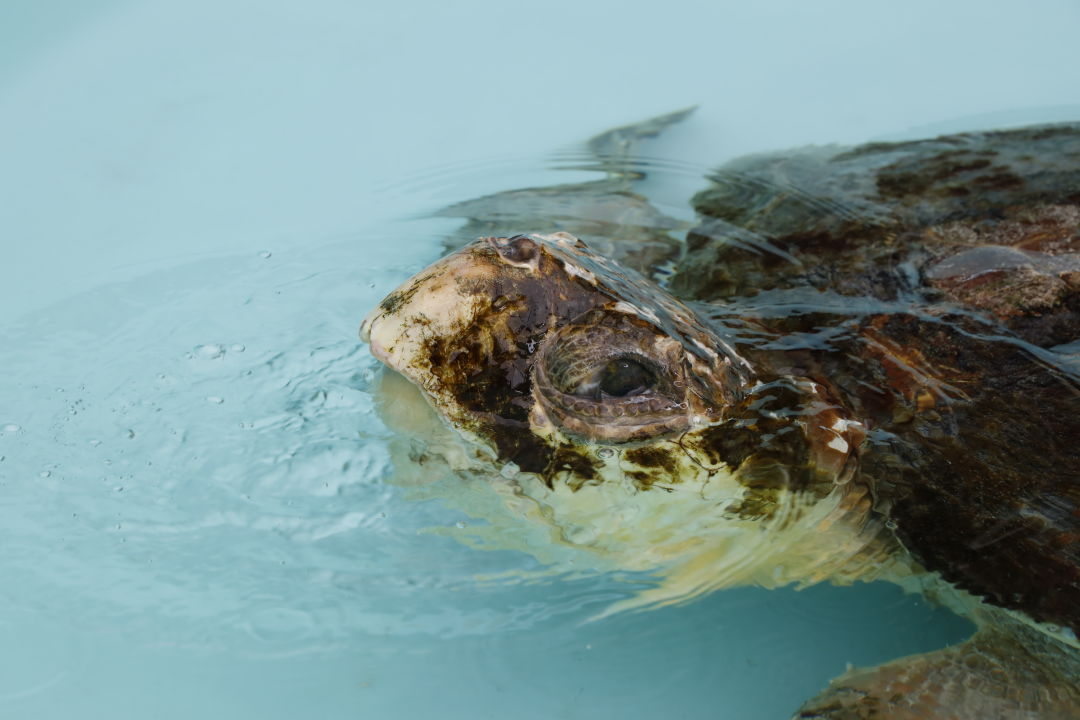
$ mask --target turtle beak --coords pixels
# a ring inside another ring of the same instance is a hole
[[[385,315],[381,308],[376,308],[365,317],[360,326],[360,340],[369,345],[372,356],[386,365],[393,367],[390,357],[386,350],[387,342],[390,338],[385,337],[387,323],[380,324],[379,320]]]
[[[484,273],[485,269],[478,266],[469,255],[455,254],[438,262],[406,281],[391,293],[365,317],[360,326],[360,339],[369,344],[372,355],[382,363],[420,384],[427,377],[427,371],[420,369],[428,366],[426,342],[429,338],[446,336],[470,314],[474,302],[461,290],[461,284]]]

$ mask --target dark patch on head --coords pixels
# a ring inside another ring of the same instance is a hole
[[[500,462],[513,462],[526,472],[542,472],[550,463],[550,449],[530,431],[529,414],[532,404],[530,369],[518,349],[491,340],[484,335],[492,330],[481,323],[452,338],[433,337],[427,340],[425,351],[431,362],[431,372],[437,378],[443,390],[451,393],[456,404],[467,413],[466,427],[494,443]]]

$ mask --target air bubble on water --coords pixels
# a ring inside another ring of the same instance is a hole
[[[193,355],[199,359],[217,359],[223,357],[226,351],[222,345],[216,344],[202,344],[193,348]]]
[[[20,431],[21,427],[16,424],[7,424],[3,426],[3,431],[6,433],[15,433]]]
[[[605,459],[610,458],[614,456],[615,452],[612,448],[602,447],[597,450],[597,454],[600,458]]]
[[[464,529],[468,527],[468,523],[464,521],[458,521],[455,525],[457,526],[456,527],[460,529]]]
[[[273,254],[269,251],[263,251],[259,253],[259,257],[263,259],[269,259],[272,255]]]
[[[207,396],[206,401],[213,404],[221,404],[224,402],[224,398],[217,396]]]
[[[46,470],[39,473],[39,477],[44,478],[42,479],[49,478],[51,475],[51,471]]]
[[[94,439],[89,441],[89,445],[93,447],[97,447],[101,445],[103,441],[96,439]]]
[[[895,520],[890,519],[885,522],[886,527],[891,530],[896,530],[898,526]]]
[[[237,353],[243,353],[246,349],[245,345],[237,343],[229,346],[229,351]]]

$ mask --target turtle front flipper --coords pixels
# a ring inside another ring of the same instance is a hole
[[[696,105],[684,109],[636,123],[611,129],[597,135],[587,141],[586,146],[600,164],[602,169],[610,174],[642,178],[645,174],[633,166],[638,144],[642,141],[655,138],[669,127],[683,121],[696,110]]]
[[[965,642],[937,651],[905,658],[873,668],[851,670],[831,682],[829,688],[803,705],[792,720],[1058,720],[1080,717],[1080,692],[1075,683],[1078,661],[1052,639],[1016,623],[1008,623],[1004,628],[997,620],[994,625],[987,625]]]
[[[585,142],[585,152],[578,151],[558,165],[558,169],[604,173],[605,177],[592,181],[515,189],[460,202],[437,211],[436,217],[462,218],[469,221],[445,241],[448,250],[454,250],[478,237],[511,237],[519,234],[567,232],[581,239],[601,254],[647,275],[677,258],[683,246],[678,234],[691,224],[666,215],[634,189],[635,184],[646,177],[646,165],[639,156],[641,142],[655,137],[668,127],[682,120],[692,112],[691,108],[601,133]]]

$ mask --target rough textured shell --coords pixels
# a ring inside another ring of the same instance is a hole
[[[998,605],[1025,612],[1037,620],[1080,630],[1080,387],[1075,342],[1080,336],[1080,125],[1065,125],[945,137],[929,141],[867,145],[851,150],[825,149],[748,158],[722,169],[694,202],[704,220],[690,232],[687,253],[668,284],[681,297],[711,302],[713,319],[738,330],[756,302],[803,304],[803,313],[753,319],[755,327],[790,339],[783,361],[831,385],[871,430],[861,460],[861,475],[873,488],[878,510],[890,515],[899,538],[929,569]],[[861,313],[851,314],[852,298],[865,298]],[[846,311],[829,312],[830,302]]]

